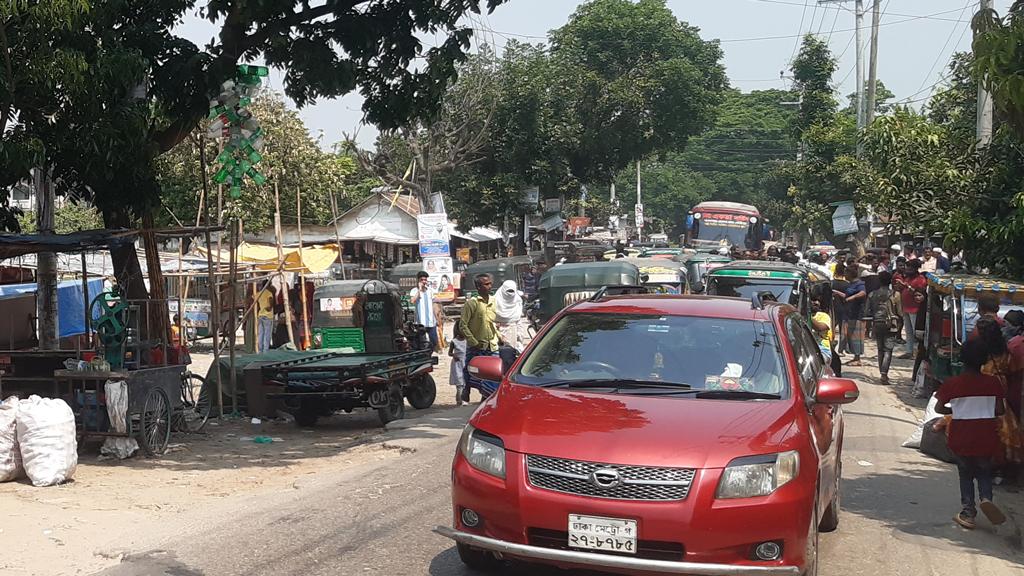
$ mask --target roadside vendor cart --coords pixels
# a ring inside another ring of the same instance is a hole
[[[1010,306],[1024,306],[1024,282],[981,276],[928,274],[927,308],[924,339],[926,351],[925,392],[934,391],[945,379],[960,374],[962,367],[959,355],[962,344],[973,330],[978,319],[978,299],[985,293],[999,295],[1002,313],[1008,311]]]

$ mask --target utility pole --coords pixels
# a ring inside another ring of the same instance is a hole
[[[856,0],[854,13],[855,19],[856,65],[856,114],[858,135],[864,130],[867,124],[867,100],[865,96],[865,80],[863,56],[864,50],[863,34],[862,34],[864,14],[864,0]],[[880,17],[879,1],[875,0],[875,31],[877,31],[878,21]],[[818,0],[818,4],[834,4],[841,3],[847,0]],[[862,152],[862,147],[858,143],[857,152],[859,157]],[[873,31],[873,40],[876,35]]]
[[[638,242],[642,242],[643,217],[643,208],[641,192],[641,163],[638,159],[636,165],[637,170],[636,189],[637,196],[636,203],[636,214],[642,217],[636,219]]]
[[[875,117],[876,101],[877,75],[879,32],[881,13],[881,0],[874,0],[873,11],[871,36],[870,53],[869,74],[867,90],[866,117],[865,128],[870,127]]]
[[[977,105],[977,148],[982,149],[986,148],[991,144],[993,132],[993,103],[991,95],[984,87],[982,82],[979,82]],[[981,0],[979,11],[984,12],[993,9],[993,0]]]

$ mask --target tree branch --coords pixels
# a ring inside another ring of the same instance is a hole
[[[0,28],[0,49],[3,53],[4,66],[7,79],[8,89],[10,95],[2,105],[2,109],[0,109],[0,137],[6,132],[6,126],[10,119],[11,112],[14,105],[14,95],[16,88],[10,54],[10,50],[6,32],[6,21]]]

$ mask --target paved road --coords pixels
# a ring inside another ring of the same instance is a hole
[[[449,463],[467,410],[461,409],[410,430],[400,431],[389,442],[391,457],[332,478],[319,477],[297,484],[293,491],[259,499],[224,500],[223,505],[197,514],[163,530],[164,535],[149,548],[134,550],[120,565],[100,573],[104,576],[201,575],[397,575],[468,576],[449,541],[429,532],[434,525],[449,523]],[[1024,574],[1024,557],[1019,550],[1020,529],[1016,524],[965,532],[951,522],[959,500],[954,470],[899,446],[915,427],[916,416],[889,390],[864,381],[861,400],[847,410],[843,515],[840,531],[823,536],[822,574],[833,576],[881,575],[924,576]],[[561,571],[529,569],[534,576],[566,575]],[[512,567],[505,574],[521,574],[523,570]]]

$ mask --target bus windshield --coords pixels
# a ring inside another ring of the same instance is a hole
[[[748,230],[745,224],[742,228],[731,226],[726,226],[703,222],[698,225],[698,231],[695,236],[695,240],[719,244],[727,244],[732,246],[747,247]]]

